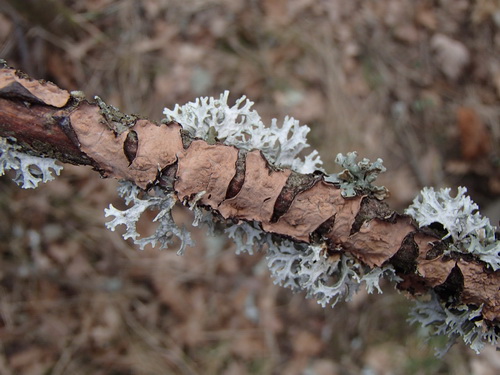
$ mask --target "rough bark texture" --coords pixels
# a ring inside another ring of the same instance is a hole
[[[500,323],[500,271],[492,272],[480,261],[462,257],[451,258],[442,255],[439,238],[416,228],[409,217],[395,213],[384,204],[369,196],[343,198],[338,187],[325,181],[320,174],[303,175],[287,170],[281,170],[271,166],[258,150],[246,153],[231,146],[186,138],[179,123],[159,124],[138,118],[119,131],[98,104],[79,99],[50,83],[35,81],[12,69],[0,69],[0,136],[10,139],[28,152],[80,165],[91,165],[104,176],[129,180],[144,189],[159,182],[163,172],[170,174],[174,189],[181,201],[194,199],[199,192],[206,192],[197,203],[216,211],[222,218],[255,221],[266,231],[300,242],[322,241],[326,243],[330,252],[348,252],[369,268],[392,264],[403,281],[398,284],[399,288],[415,295],[434,289],[442,299],[482,306],[484,318],[493,323]]]

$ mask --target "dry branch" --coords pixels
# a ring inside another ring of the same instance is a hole
[[[329,257],[349,254],[365,267],[373,268],[391,265],[401,280],[397,285],[399,289],[416,296],[434,291],[442,303],[482,307],[481,316],[489,327],[500,323],[500,271],[492,271],[487,264],[472,256],[443,251],[442,233],[431,228],[419,229],[409,216],[396,213],[369,192],[346,198],[337,184],[326,181],[323,173],[300,174],[294,171],[273,166],[259,150],[246,151],[214,141],[195,139],[184,131],[181,124],[174,122],[160,124],[135,116],[130,116],[105,106],[102,102],[91,102],[74,93],[70,94],[49,82],[35,81],[12,68],[0,69],[0,136],[19,146],[28,153],[79,165],[90,165],[103,176],[127,180],[144,190],[171,182],[180,202],[196,204],[227,220],[255,222],[266,232],[299,243],[323,244]]]

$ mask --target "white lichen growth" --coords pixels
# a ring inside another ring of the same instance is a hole
[[[450,188],[442,189],[436,192],[433,188],[424,188],[421,192],[419,197],[415,198],[411,206],[406,209],[405,213],[415,219],[420,227],[428,226],[434,223],[440,223],[447,233],[442,240],[448,239],[448,251],[473,255],[489,265],[495,271],[500,269],[500,241],[495,238],[495,227],[491,225],[489,219],[481,216],[478,210],[478,205],[473,202],[470,197],[466,195],[467,189],[459,186],[456,197],[450,197]]]
[[[410,313],[409,323],[418,323],[427,328],[430,335],[442,335],[447,336],[449,340],[445,347],[437,351],[438,356],[443,356],[456,341],[458,338],[462,337],[464,343],[472,348],[476,353],[480,352],[486,343],[497,345],[500,343],[500,332],[496,326],[488,326],[484,323],[481,313],[482,307],[471,308],[466,305],[448,307],[438,300],[438,297],[433,293],[428,301],[418,301]]]
[[[447,246],[445,253],[471,254],[487,264],[495,271],[500,269],[500,242],[495,236],[495,227],[491,226],[489,219],[481,216],[476,205],[466,193],[466,188],[460,186],[455,197],[450,196],[451,189],[447,188],[436,191],[432,188],[424,188],[405,213],[411,216],[421,228],[438,222],[446,232],[442,239]],[[417,303],[411,314],[411,323],[418,322],[429,329],[431,335],[446,335],[449,339],[448,345],[437,354],[442,355],[455,343],[457,338],[462,337],[463,341],[478,353],[486,343],[497,345],[500,339],[498,326],[489,326],[484,323],[481,312],[482,307],[463,305],[456,306],[442,304],[434,293],[431,300]]]
[[[376,267],[364,275],[361,279],[361,281],[366,283],[366,289],[369,294],[373,294],[376,289],[379,294],[384,294],[379,284],[380,280],[385,277],[389,280],[395,282],[399,282],[403,280],[395,274],[396,272],[392,265],[386,265],[380,268]]]
[[[365,158],[356,163],[357,152],[350,152],[345,155],[339,153],[334,161],[344,169],[339,173],[328,175],[325,180],[339,185],[342,191],[343,197],[353,197],[360,193],[366,193],[371,192],[378,199],[384,199],[388,194],[388,190],[383,186],[376,186],[372,184],[380,174],[386,171],[381,158],[372,163],[369,159]]]
[[[314,297],[320,305],[324,307],[328,305],[333,306],[342,298],[349,301],[359,288],[360,278],[354,269],[358,265],[345,255],[330,257],[322,246],[298,244],[285,240],[280,243],[270,243],[267,258],[268,266],[276,284],[289,288],[295,291],[305,291],[308,298]]]
[[[236,224],[229,224],[224,231],[236,244],[236,253],[239,254],[246,253],[253,255],[255,250],[260,250],[264,243],[268,242],[268,235],[254,223],[250,222],[241,221]]]
[[[200,138],[210,142],[220,141],[225,144],[230,145],[246,150],[260,149],[267,159],[277,167],[290,168],[301,173],[310,173],[321,168],[322,163],[317,151],[313,151],[302,159],[298,156],[308,145],[306,136],[310,129],[307,125],[299,125],[298,121],[291,117],[286,117],[282,125],[278,126],[277,120],[273,119],[270,127],[265,126],[257,112],[252,109],[253,103],[244,96],[237,100],[231,108],[228,104],[229,91],[225,91],[218,100],[212,97],[199,98],[194,101],[181,106],[177,105],[173,110],[165,108],[164,113],[167,121],[177,121],[193,137]]]
[[[297,291],[305,291],[308,298],[315,298],[322,307],[330,306],[334,307],[341,299],[348,301],[357,293],[362,283],[366,283],[366,288],[369,294],[375,290],[382,293],[379,283],[383,276],[387,276],[391,279],[397,280],[392,266],[371,270],[363,275],[364,269],[351,257],[345,254],[328,255],[326,248],[321,245],[311,245],[295,243],[288,240],[268,242],[269,249],[267,256],[268,265],[275,284]]]
[[[59,175],[63,167],[57,164],[55,159],[38,157],[21,152],[17,146],[9,144],[7,140],[0,137],[0,176],[4,175],[9,170],[15,170],[15,175],[12,180],[21,187],[26,189],[35,188],[42,182],[44,183],[52,180],[55,178],[54,174]]]
[[[117,209],[112,205],[105,209],[105,217],[114,216],[114,219],[106,224],[107,228],[114,231],[118,225],[126,225],[126,230],[123,235],[124,239],[131,238],[135,244],[139,246],[142,251],[148,244],[154,247],[158,244],[160,249],[166,248],[174,241],[174,237],[178,237],[181,243],[178,254],[182,255],[184,253],[186,246],[194,246],[194,243],[190,235],[185,228],[179,228],[175,223],[172,216],[172,209],[177,199],[173,192],[165,192],[160,189],[154,189],[153,193],[146,193],[135,185],[129,182],[122,182],[118,190],[120,196],[124,198],[127,205],[133,204],[130,208],[122,211]],[[157,210],[159,211],[153,221],[159,223],[154,234],[144,238],[140,238],[140,234],[137,231],[137,224],[141,216],[146,210]]]

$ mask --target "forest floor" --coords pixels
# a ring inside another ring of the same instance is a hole
[[[231,102],[246,94],[266,123],[290,115],[311,127],[310,144],[321,153],[326,170],[333,172],[336,153],[357,150],[360,157],[383,158],[388,171],[379,179],[390,191],[389,205],[402,211],[424,186],[464,186],[495,225],[500,218],[500,0],[422,0],[341,1],[287,0],[65,0],[9,1],[0,1],[0,57],[34,77],[49,80],[68,90],[82,90],[89,99],[97,95],[124,111],[161,121],[163,108],[191,101],[200,96],[217,96],[229,89]],[[383,295],[360,293],[352,300],[324,310],[313,300],[274,285],[266,269],[265,253],[235,255],[234,244],[223,237],[206,237],[204,230],[192,229],[197,245],[178,257],[175,249],[141,251],[106,228],[103,210],[110,204],[125,207],[116,194],[117,182],[104,180],[89,169],[66,166],[61,177],[33,191],[21,190],[7,178],[0,178],[0,374],[94,374],[98,375],[195,374],[206,375],[285,374],[296,375],[363,374],[459,374],[491,375],[500,373],[500,354],[490,347],[478,355],[459,342],[441,359],[434,357],[434,347],[444,344],[440,338],[425,342],[422,329],[406,322],[412,303],[386,283]],[[190,227],[190,212],[179,208],[176,219]],[[153,224],[144,222],[141,229],[147,234]]]

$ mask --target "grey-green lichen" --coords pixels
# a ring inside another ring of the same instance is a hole
[[[491,225],[489,219],[480,215],[478,205],[472,201],[470,197],[466,195],[467,189],[459,186],[456,197],[450,197],[451,188],[447,188],[436,191],[432,188],[427,187],[422,189],[421,193],[404,212],[415,219],[420,227],[428,226],[434,223],[440,223],[447,232],[443,239],[447,245],[446,252],[452,252],[466,254],[472,254],[487,264],[495,271],[500,269],[500,242],[495,235],[495,227]]]
[[[484,322],[481,314],[482,306],[472,308],[466,305],[453,306],[448,306],[439,300],[435,293],[431,293],[430,299],[422,301],[418,301],[410,313],[409,323],[419,323],[429,331],[428,336],[442,335],[447,337],[448,341],[444,347],[436,350],[436,354],[440,357],[444,355],[459,338],[460,338],[478,354],[486,344],[496,345],[500,344],[500,333],[496,326],[487,326]]]
[[[383,186],[376,186],[372,184],[380,174],[386,171],[381,158],[372,163],[369,159],[365,158],[356,163],[357,152],[350,152],[345,155],[339,153],[334,161],[344,169],[339,173],[335,174],[331,174],[325,177],[325,181],[339,185],[342,191],[343,197],[353,197],[359,194],[372,194],[378,199],[383,200],[388,194],[388,190]]]
[[[280,168],[289,168],[301,173],[311,173],[321,168],[322,163],[317,151],[314,150],[303,158],[299,156],[308,145],[306,136],[310,129],[305,125],[300,125],[298,121],[291,117],[285,117],[282,124],[278,125],[277,119],[273,119],[270,126],[266,126],[257,112],[252,109],[253,103],[244,96],[238,99],[232,107],[228,105],[229,91],[225,91],[218,99],[211,97],[204,97],[183,105],[176,105],[173,110],[165,108],[164,113],[167,121],[175,121],[181,124],[186,131],[193,137],[203,139],[210,144],[219,141],[248,151],[258,149],[263,153],[269,162]]]
[[[20,147],[10,143],[5,139],[0,137],[0,176],[5,174],[7,170],[15,170],[14,182],[23,188],[27,189],[32,188],[36,188],[40,182],[44,183],[53,180],[55,175],[59,174],[63,167],[57,164],[55,159],[33,156],[21,151]]]
[[[459,186],[456,197],[450,195],[451,189],[447,188],[436,191],[432,188],[425,187],[405,212],[415,220],[421,228],[437,223],[441,224],[446,232],[442,241],[446,245],[445,254],[451,253],[472,255],[485,263],[495,271],[500,270],[500,242],[495,235],[495,227],[491,226],[489,219],[481,216],[478,210],[478,206],[466,195],[467,189]],[[481,312],[482,307],[463,305],[456,306],[448,305],[441,301],[433,294],[431,299],[427,301],[418,301],[411,314],[410,323],[419,323],[428,329],[430,335],[444,335],[448,337],[448,344],[437,353],[442,356],[453,344],[459,337],[477,353],[481,350],[486,342],[497,346],[500,342],[500,336],[497,326],[489,326],[484,323]]]
[[[98,96],[93,97],[100,109],[100,113],[104,116],[107,121],[110,128],[118,134],[120,134],[126,131],[136,123],[138,116],[133,115],[125,114],[119,110],[119,109],[112,105],[106,103]]]
[[[112,205],[105,209],[105,217],[113,216],[115,218],[106,224],[107,228],[114,231],[118,225],[126,225],[126,230],[123,235],[124,239],[130,238],[143,250],[148,244],[154,247],[158,244],[160,249],[168,247],[173,241],[174,237],[180,238],[181,244],[178,253],[183,254],[187,245],[193,247],[194,243],[190,235],[185,228],[179,228],[174,221],[172,215],[172,209],[177,199],[173,192],[166,192],[158,188],[156,188],[149,192],[145,192],[135,185],[130,182],[123,181],[118,190],[119,195],[123,197],[127,205],[131,205],[129,208],[122,211],[117,209]],[[147,210],[160,210],[153,221],[158,222],[158,226],[154,234],[145,238],[141,238],[136,227],[141,215]]]

